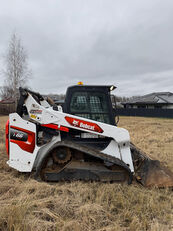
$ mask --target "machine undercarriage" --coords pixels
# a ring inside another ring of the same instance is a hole
[[[39,170],[37,168],[37,174],[39,174],[42,180],[49,181],[61,181],[66,180],[64,181],[78,180],[91,181],[114,182],[127,182],[130,184],[132,181],[133,175],[130,170],[124,162],[116,158],[100,152],[88,147],[82,146],[73,142],[68,141],[64,142],[63,141],[56,144],[56,146],[49,154],[45,159],[42,165]]]

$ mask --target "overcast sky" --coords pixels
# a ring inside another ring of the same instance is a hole
[[[118,88],[114,93],[125,96],[140,95],[158,91],[173,91],[173,0],[60,0],[0,0],[0,58],[5,53],[12,33],[16,31],[21,40],[23,45],[27,51],[29,66],[32,70],[33,76],[29,83],[32,89],[44,93],[65,93],[67,86],[73,85],[82,80],[86,84],[115,84]],[[0,70],[3,67],[2,58],[0,59]],[[3,79],[0,75],[0,85],[3,85]]]

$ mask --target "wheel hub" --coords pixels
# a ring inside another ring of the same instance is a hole
[[[55,163],[63,164],[69,161],[71,157],[71,153],[69,148],[57,148],[59,149],[55,149],[52,154],[53,159]]]

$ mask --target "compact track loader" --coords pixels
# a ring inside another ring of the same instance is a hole
[[[122,128],[117,127],[115,123],[115,115],[112,106],[110,92],[116,87],[112,86],[93,86],[78,85],[68,87],[64,104],[60,106],[56,104],[51,100],[37,93],[20,87],[20,97],[17,108],[17,112],[9,115],[9,119],[6,125],[6,147],[9,158],[8,163],[9,166],[21,172],[30,172],[35,171],[35,178],[47,181],[66,181],[77,180],[128,183],[129,185],[135,179],[143,185],[148,186],[166,187],[173,186],[173,174],[167,169],[161,166],[159,161],[150,159],[148,156],[131,143],[128,131]]]

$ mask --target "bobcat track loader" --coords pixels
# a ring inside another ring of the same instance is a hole
[[[9,119],[6,125],[6,147],[9,159],[7,162],[9,166],[21,172],[30,172],[35,171],[35,178],[46,181],[68,181],[77,180],[128,183],[129,184],[136,180],[145,186],[169,187],[173,185],[173,174],[167,169],[161,166],[159,161],[151,159],[131,143],[128,131],[122,128],[117,127],[115,123],[115,116],[112,107],[110,92],[116,87],[112,86],[93,86],[78,85],[67,88],[65,103],[61,106],[54,104],[52,100],[47,99],[38,93],[20,87],[20,97],[17,108],[17,112],[9,115]]]

